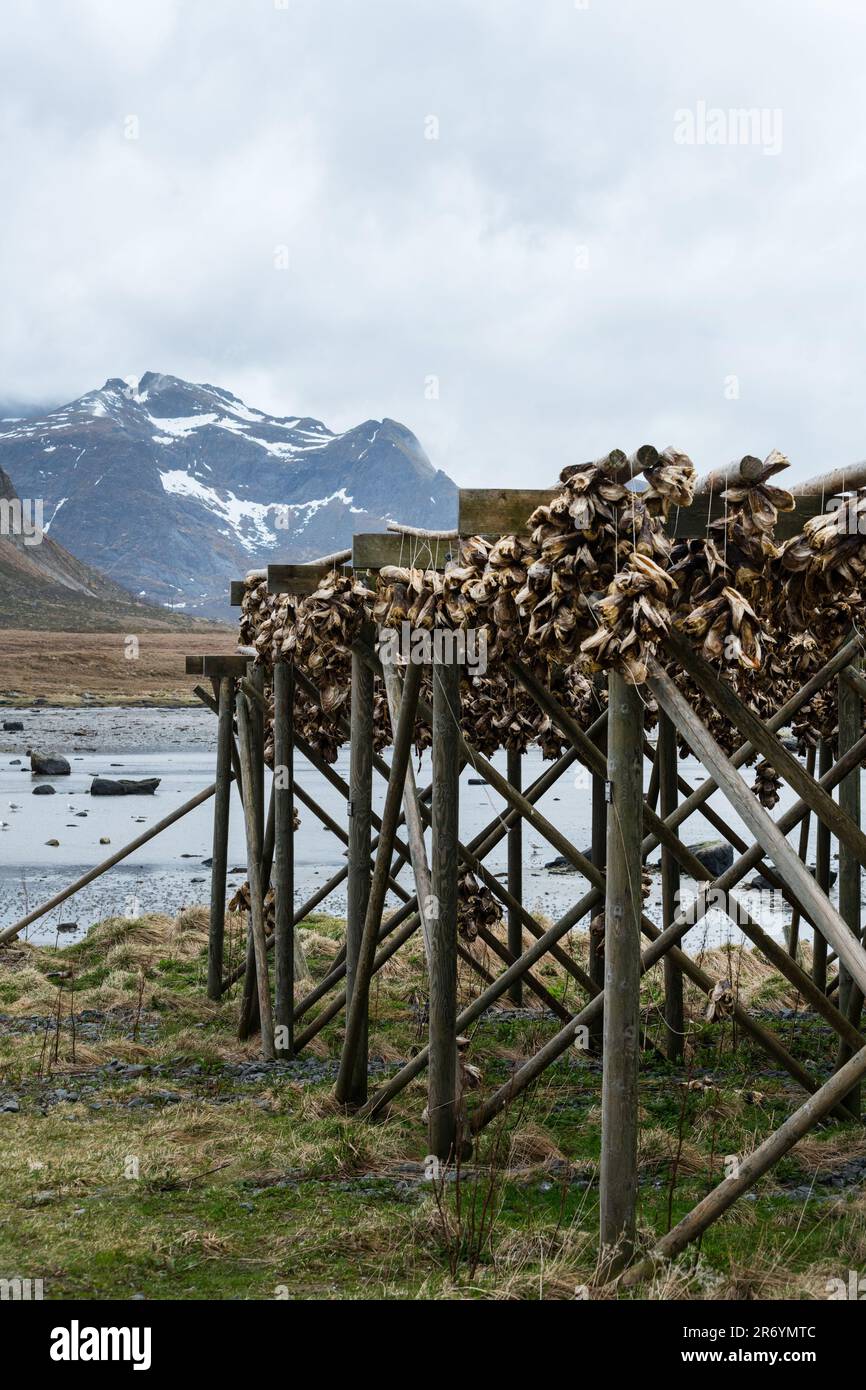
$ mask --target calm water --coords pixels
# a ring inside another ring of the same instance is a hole
[[[0,733],[0,927],[14,922],[211,783],[214,775],[216,718],[205,710],[120,709],[4,711],[3,718],[22,719],[24,733]],[[173,913],[209,898],[209,869],[201,864],[211,853],[213,803],[209,800],[29,928],[30,940],[54,940],[58,923],[77,922],[81,931],[105,916],[155,911]],[[529,909],[554,920],[588,889],[585,880],[577,874],[551,874],[543,867],[557,854],[534,829],[524,828],[524,899]],[[295,838],[297,905],[306,900],[345,863],[343,844],[300,805],[301,827]],[[582,849],[590,840],[590,794],[572,770],[538,804],[545,815]],[[503,801],[485,786],[472,784],[470,768],[461,781],[461,838],[466,842],[503,811]],[[162,779],[156,795],[92,799],[88,790],[94,775]],[[345,824],[345,801],[299,754],[295,778],[341,824]],[[722,913],[713,912],[685,938],[688,949],[740,940],[739,932]],[[70,777],[31,778],[27,748],[66,755],[72,768]],[[764,927],[780,937],[785,916],[760,893],[745,891],[741,896]],[[229,865],[238,870],[245,864],[245,844],[239,802],[232,804]],[[718,837],[701,816],[692,817],[680,833],[687,845]],[[547,765],[535,750],[524,759],[523,783],[527,787]],[[710,801],[730,826],[750,838],[718,792]],[[343,915],[346,897],[341,887],[323,902],[321,910]],[[493,872],[505,874],[505,841],[487,860]],[[682,774],[694,787],[703,779],[697,762],[681,763]],[[656,874],[647,911],[659,920],[660,888]],[[415,764],[420,787],[429,782],[429,756]],[[55,786],[55,796],[33,796],[33,787],[43,781]],[[340,754],[335,770],[348,778],[348,749]],[[376,777],[376,809],[381,811],[385,782]],[[243,871],[229,875],[230,888],[243,881]],[[411,871],[403,869],[399,879],[411,888]],[[504,774],[505,756],[493,760]],[[814,863],[814,832],[810,861]]]

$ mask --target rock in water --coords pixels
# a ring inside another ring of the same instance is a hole
[[[94,796],[119,796],[145,794],[153,794],[160,783],[161,778],[153,778],[137,780],[125,779],[110,779],[102,777],[95,777],[91,786],[90,793]]]
[[[578,873],[580,872],[565,856],[559,855],[554,859],[545,863],[544,867],[549,873],[560,874]],[[592,857],[590,847],[582,851],[583,856],[587,859],[591,861]]]
[[[11,720],[5,720],[2,727],[4,732],[23,732],[24,728],[23,722]]]
[[[716,879],[733,864],[733,846],[726,842],[721,840],[703,842],[686,847]]]
[[[69,762],[60,755],[52,754],[43,754],[30,750],[29,754],[30,758],[31,770],[32,774],[55,776],[69,775],[71,771]]]
[[[56,794],[56,789],[52,786],[48,784],[42,784],[34,787],[32,794],[35,795],[45,795]]]

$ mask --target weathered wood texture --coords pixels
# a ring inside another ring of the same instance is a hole
[[[657,764],[659,771],[660,816],[665,820],[675,812],[678,799],[678,761],[676,731],[668,716],[660,711],[658,729]],[[664,961],[664,982],[665,988],[664,1011],[666,1031],[667,1053],[669,1060],[676,1061],[682,1057],[684,1045],[684,1020],[683,977],[668,955]],[[661,853],[662,897],[662,922],[665,927],[673,920],[679,905],[680,879],[679,864],[669,848],[663,845]]]
[[[429,1025],[430,1056],[428,1098],[428,1126],[430,1153],[446,1162],[454,1158],[457,1141],[457,1049],[456,1045],[457,989],[457,891],[460,745],[459,720],[459,668],[455,662],[433,662],[433,698],[432,900],[430,916],[431,955],[430,960]]]
[[[639,1014],[643,780],[643,706],[640,693],[615,671],[609,675],[607,873],[605,907],[605,990],[600,1183],[600,1243],[602,1264],[612,1272],[631,1261],[636,1230],[638,1091],[640,1020]]]
[[[247,797],[244,817],[247,848],[247,874],[250,892],[250,911],[253,954],[253,968],[247,973],[255,982],[261,1031],[261,1053],[267,1060],[275,1057],[275,1045],[266,949],[261,864],[262,838],[260,821],[251,797]],[[236,710],[244,785],[249,788],[255,785],[254,759],[256,755],[254,731],[246,697],[239,691],[236,702]]]
[[[523,818],[519,817],[508,831],[507,860],[508,888],[513,897],[522,903],[523,891],[523,837],[522,832]],[[523,949],[523,929],[519,913],[509,907],[507,921],[509,951],[515,959],[519,958]],[[522,754],[517,750],[509,749],[507,755],[507,773],[510,784],[519,793],[522,789]],[[509,997],[515,1006],[520,1007],[522,1003],[522,983],[518,978],[509,989]]]
[[[224,675],[219,682],[216,774],[213,831],[208,952],[207,995],[211,1000],[220,1001],[222,990],[223,954],[224,940],[232,768],[234,700],[233,683],[230,677]]]
[[[291,1057],[293,1053],[294,965],[294,736],[293,723],[294,683],[292,664],[279,661],[274,668],[274,782],[273,795],[275,820],[274,837],[274,948],[276,1051],[278,1056]]]

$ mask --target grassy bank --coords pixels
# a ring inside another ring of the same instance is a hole
[[[0,1276],[43,1277],[46,1298],[564,1298],[608,1296],[593,1288],[597,1223],[600,1068],[586,1053],[566,1056],[484,1136],[473,1160],[441,1184],[427,1181],[424,1075],[398,1099],[386,1121],[364,1125],[337,1112],[330,1097],[341,1032],[330,1024],[296,1063],[259,1064],[256,1045],[235,1039],[236,998],[217,1008],[203,998],[207,915],[197,908],[176,918],[111,919],[66,949],[10,946],[0,953]],[[833,1125],[810,1137],[694,1247],[636,1296],[659,1298],[825,1298],[827,1281],[866,1264],[863,1128]],[[706,1021],[703,996],[689,996],[689,1049],[684,1067],[646,1052],[641,1095],[641,1240],[660,1234],[724,1175],[726,1155],[746,1153],[800,1101],[798,1091],[724,1021]],[[424,1040],[425,975],[420,951],[409,944],[376,980],[373,996],[371,1087]],[[705,954],[706,968],[733,980],[796,1054],[825,1074],[835,1051],[822,1023],[800,1013],[783,982],[748,952]],[[484,1017],[473,1031],[469,1056],[486,1094],[559,1026],[530,1007]],[[319,977],[338,948],[343,924],[313,917],[301,931],[312,974]],[[655,974],[644,982],[645,1017],[651,1036],[661,1038]],[[574,986],[553,962],[540,972],[549,990],[574,1002]],[[477,993],[476,978],[461,966],[461,997]],[[229,950],[239,954],[243,922],[232,918]]]
[[[169,631],[146,629],[142,625],[106,632],[57,631],[49,634],[17,629],[0,629],[0,706],[14,708],[32,704],[37,699],[51,706],[75,707],[79,706],[159,704],[168,706],[200,704],[192,692],[196,678],[184,675],[184,656],[236,650],[237,634],[233,629],[205,622]]]

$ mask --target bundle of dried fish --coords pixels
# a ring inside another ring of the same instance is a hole
[[[469,943],[476,939],[481,927],[491,930],[502,922],[502,910],[489,888],[484,884],[480,884],[470,870],[464,870],[458,880],[457,928],[459,937]]]
[[[780,799],[782,780],[765,758],[757,764],[755,771],[756,775],[752,787],[752,791],[765,809],[772,810]]]
[[[722,661],[754,671],[761,669],[762,659],[761,636],[765,642],[774,640],[763,633],[757,615],[738,590],[724,585],[719,595],[691,609],[683,616],[677,619],[676,626],[688,637],[700,641],[702,654],[708,660],[714,662]]]
[[[630,684],[643,684],[647,679],[647,661],[670,630],[672,615],[669,605],[676,592],[675,582],[658,564],[647,556],[636,551],[629,556],[625,566],[612,580],[606,597],[594,607],[601,626],[581,644],[581,654],[591,662],[591,669],[616,666]]]

